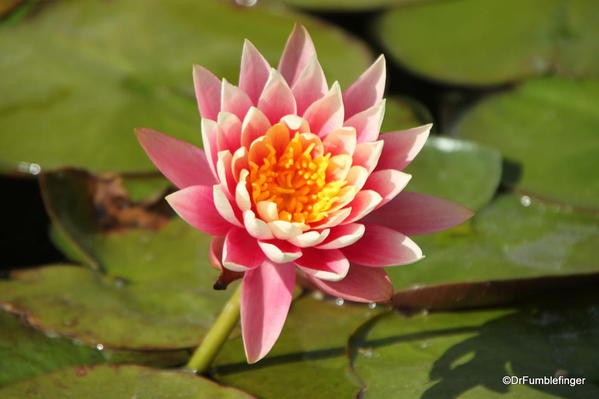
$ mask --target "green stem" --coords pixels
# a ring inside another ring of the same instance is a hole
[[[240,309],[241,283],[225,305],[223,309],[200,345],[195,351],[185,367],[199,374],[205,373],[209,369],[215,358],[229,336],[239,319]]]

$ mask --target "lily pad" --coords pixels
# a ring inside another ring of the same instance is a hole
[[[88,364],[97,364],[105,361],[100,350],[82,345],[75,345],[72,341],[62,338],[51,338],[32,328],[24,325],[15,316],[0,311],[0,364],[0,387],[19,380],[70,366]]]
[[[190,227],[177,217],[158,230],[136,229],[123,232],[104,233],[95,223],[94,207],[90,205],[89,180],[85,173],[64,171],[44,176],[42,186],[46,204],[62,238],[72,249],[66,253],[87,266],[62,264],[15,272],[10,280],[0,282],[0,303],[8,310],[25,315],[28,321],[45,331],[75,338],[89,345],[102,345],[106,348],[147,349],[178,349],[196,346],[227,299],[227,294],[213,290],[212,285],[218,274],[210,266],[208,260],[209,237]],[[100,275],[93,267],[104,272]]]
[[[473,209],[479,209],[491,200],[497,189],[500,180],[502,168],[500,154],[496,151],[472,142],[445,137],[431,136],[417,157],[407,168],[406,172],[414,175],[406,190],[428,194],[451,200]]]
[[[131,365],[129,366],[100,366],[90,367],[82,366],[69,368],[13,384],[0,390],[0,397],[8,399],[32,398],[47,399],[82,398],[90,399],[123,398],[150,399],[158,398],[181,399],[252,399],[250,395],[235,389],[220,386],[211,381],[201,377],[180,372],[164,371]]]
[[[596,300],[580,304],[576,302],[560,308],[549,307],[528,309],[518,311],[502,310],[423,315],[408,318],[392,312],[362,327],[353,338],[351,347],[354,368],[367,384],[363,399],[395,398],[399,392],[404,399],[442,399],[504,398],[551,399],[558,398],[583,399],[599,397],[599,385],[596,379],[599,371],[594,352],[590,350],[599,344],[599,309]],[[579,378],[578,385],[521,383],[512,385],[503,383],[504,376],[515,377]],[[580,384],[583,377],[584,385]]]
[[[385,114],[381,129],[382,133],[412,128],[428,123],[432,122],[432,117],[429,111],[421,104],[412,99],[401,97],[386,97]]]
[[[439,284],[430,286],[414,287],[396,292],[391,303],[397,308],[403,311],[412,312],[424,310],[428,311],[472,309],[538,303],[555,298],[555,292],[560,292],[560,296],[565,297],[576,295],[585,292],[596,292],[599,281],[599,272],[591,273],[557,276],[548,276],[531,278]]]
[[[596,261],[596,248],[599,241],[599,217],[568,211],[535,203],[528,197],[519,198],[514,195],[503,195],[479,212],[470,223],[448,231],[414,238],[422,247],[426,258],[412,265],[387,269],[396,289],[438,284],[526,278],[554,275],[566,275],[599,271]]]
[[[365,46],[336,29],[301,15],[265,7],[242,8],[220,1],[175,0],[171,1],[149,0],[141,8],[135,0],[111,1],[92,0],[55,2],[19,24],[0,26],[0,45],[3,55],[0,62],[0,76],[11,76],[0,81],[0,173],[37,172],[66,166],[83,167],[93,171],[146,172],[155,170],[133,135],[133,127],[144,126],[167,132],[190,142],[200,143],[199,119],[193,93],[191,74],[192,63],[204,65],[219,75],[236,82],[243,39],[249,38],[275,66],[294,23],[303,23],[312,34],[324,68],[330,80],[338,80],[347,85],[369,65],[371,57]]]
[[[396,8],[382,16],[378,25],[378,34],[387,51],[402,64],[414,72],[442,82],[470,85],[494,85],[552,73],[568,76],[599,77],[599,42],[595,39],[599,33],[599,27],[594,21],[599,11],[599,3],[585,0],[531,0],[524,2],[517,0],[453,0],[424,2]]]
[[[456,134],[499,149],[508,162],[519,168],[520,176],[507,176],[512,179],[506,182],[529,195],[533,195],[552,202],[558,202],[577,207],[599,209],[599,183],[595,171],[599,169],[599,115],[597,111],[597,99],[599,95],[599,80],[571,80],[556,78],[546,78],[528,82],[517,89],[494,96],[474,107],[455,127]]]
[[[263,399],[304,398],[351,398],[363,384],[350,372],[345,351],[345,346],[352,331],[363,322],[380,313],[378,309],[373,310],[363,305],[346,304],[339,306],[329,302],[320,301],[310,297],[305,297],[294,302],[282,333],[270,354],[258,363],[251,365],[246,364],[241,339],[231,340],[224,347],[217,359],[212,375],[220,382],[254,393]]]

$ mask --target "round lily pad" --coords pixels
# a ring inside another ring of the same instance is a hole
[[[479,212],[469,224],[444,232],[414,238],[422,248],[426,258],[412,265],[387,269],[396,289],[406,289],[419,286],[470,281],[483,281],[528,278],[552,275],[566,275],[599,271],[595,260],[596,246],[599,241],[599,217],[567,211],[534,203],[529,197],[518,197],[514,195],[503,195]]]
[[[388,132],[416,127],[424,124],[432,122],[432,117],[427,109],[421,104],[412,99],[401,97],[386,97],[385,114],[381,128],[381,133]]]
[[[428,194],[451,200],[473,209],[479,209],[491,200],[495,193],[500,180],[502,168],[500,154],[494,150],[469,141],[437,136],[431,136],[414,161],[406,168],[406,172],[412,174],[413,176],[406,190]]]
[[[377,27],[378,35],[388,52],[402,64],[414,72],[442,82],[470,85],[495,85],[549,73],[573,76],[599,77],[599,42],[595,39],[599,33],[599,26],[593,22],[599,12],[599,3],[594,1],[544,0],[529,0],[524,2],[517,0],[453,0],[449,1],[432,1],[397,7],[382,16]]]
[[[13,384],[0,390],[0,397],[8,399],[16,399],[25,397],[33,399],[53,399],[76,398],[96,399],[119,398],[152,399],[158,398],[181,399],[252,399],[250,395],[236,389],[221,386],[205,378],[182,372],[157,370],[133,365],[123,366],[104,366],[81,366],[69,368]]]
[[[2,360],[0,364],[0,387],[36,375],[74,365],[93,364],[101,363],[105,361],[100,351],[94,348],[82,345],[76,345],[70,340],[56,337],[51,338],[20,322],[18,318],[5,312],[0,311],[0,356]]]
[[[98,209],[91,202],[93,198],[89,191],[90,179],[86,173],[74,171],[62,171],[44,176],[42,183],[44,199],[67,254],[82,265],[52,265],[15,272],[10,280],[0,281],[0,303],[7,310],[24,315],[29,322],[46,332],[75,338],[89,345],[101,345],[105,348],[119,348],[140,350],[189,348],[197,345],[228,298],[227,293],[213,290],[212,286],[217,277],[208,260],[209,237],[197,231],[178,218],[174,218],[156,230],[139,229],[105,232],[97,224]]]
[[[11,77],[0,81],[0,173],[26,172],[36,174],[41,171],[67,166],[83,167],[93,171],[146,172],[155,170],[134,137],[134,127],[151,127],[194,143],[200,144],[199,118],[193,92],[192,64],[204,65],[220,77],[236,82],[244,37],[250,39],[275,67],[294,22],[304,23],[312,35],[321,61],[330,81],[338,80],[346,86],[369,65],[371,57],[365,46],[336,29],[301,15],[265,7],[240,8],[222,1],[205,0],[200,3],[192,0],[147,1],[142,8],[135,0],[110,1],[92,0],[54,2],[19,23],[0,26],[0,75]]]
[[[599,165],[599,114],[596,109],[599,96],[599,80],[572,80],[556,78],[546,78],[528,82],[517,89],[499,94],[479,104],[467,113],[455,128],[455,134],[498,149],[514,171],[506,175],[510,180],[505,182],[523,192],[550,201],[583,208],[599,209],[599,180],[596,175]]]
[[[308,297],[303,297],[293,303],[282,333],[270,354],[255,365],[248,365],[245,359],[241,339],[231,340],[226,344],[216,360],[212,375],[219,381],[255,394],[264,399],[309,398],[353,398],[363,385],[349,370],[345,347],[352,331],[362,323],[380,313],[380,309],[370,309],[364,305],[346,304],[338,305]]]
[[[362,397],[366,399],[393,398],[400,392],[403,399],[450,398],[454,399],[503,398],[551,399],[560,398],[583,399],[599,396],[599,385],[594,377],[599,371],[593,349],[599,342],[599,309],[595,300],[584,303],[575,302],[559,308],[535,308],[516,311],[506,310],[423,315],[407,318],[393,312],[360,328],[352,340],[351,351],[355,370],[365,381],[367,387]],[[578,378],[578,384],[573,387],[569,384],[524,382],[511,384],[512,377]],[[510,379],[507,384],[502,381],[506,376]]]

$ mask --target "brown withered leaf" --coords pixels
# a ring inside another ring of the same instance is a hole
[[[82,208],[80,214],[86,222],[94,225],[89,227],[105,233],[120,233],[135,229],[157,230],[165,226],[172,212],[164,200],[164,194],[138,202],[132,201],[120,175],[112,173],[108,173],[95,175],[83,170],[68,168],[53,173],[68,176],[68,184],[73,186],[73,190],[81,191],[81,203],[63,204],[63,206],[77,206]],[[41,174],[40,181],[43,196],[47,197],[54,187],[48,184],[49,175]],[[54,203],[58,197],[60,201],[60,193],[53,193]],[[47,208],[50,214],[54,213],[53,207],[51,206]]]
[[[111,173],[96,175],[89,175],[94,206],[98,216],[99,227],[106,232],[117,232],[132,229],[146,229],[157,230],[166,224],[171,213],[170,209],[161,196],[159,200],[153,199],[135,203],[130,200],[129,194],[120,175]]]
[[[4,0],[0,1],[0,17],[3,17],[7,15],[15,9],[25,1],[23,0]]]

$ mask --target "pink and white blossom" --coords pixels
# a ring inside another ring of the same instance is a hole
[[[219,79],[202,66],[195,66],[193,72],[196,96],[201,119],[203,150],[191,144],[149,129],[137,129],[139,141],[155,165],[180,190],[167,197],[167,201],[180,216],[195,228],[214,236],[210,254],[211,263],[228,273],[229,280],[242,275],[241,324],[247,359],[252,364],[270,352],[282,329],[291,303],[297,272],[321,290],[334,296],[357,302],[381,302],[389,300],[394,290],[383,267],[409,264],[423,258],[422,251],[409,235],[424,234],[446,229],[463,222],[473,215],[471,211],[453,202],[426,195],[402,191],[412,176],[402,171],[415,157],[426,141],[431,125],[379,135],[385,107],[383,96],[386,74],[384,57],[380,57],[351,85],[343,91],[337,82],[329,85],[316,56],[314,44],[305,28],[297,25],[291,34],[277,68],[273,68],[249,41],[244,42],[238,86]]]

